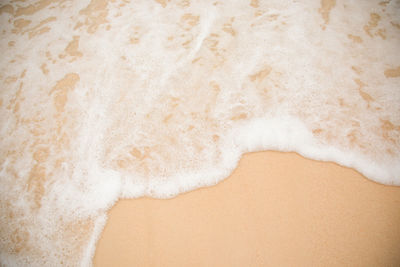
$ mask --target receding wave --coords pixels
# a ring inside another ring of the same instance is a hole
[[[62,1],[38,0],[33,1],[3,1],[0,8],[0,85],[0,261],[7,266],[23,266],[90,265],[96,242],[106,221],[106,211],[120,198],[147,196],[166,198],[203,186],[215,184],[228,176],[244,152],[265,150],[295,151],[309,158],[335,162],[355,169],[376,182],[400,186],[400,1],[348,1],[340,0],[304,1],[260,0],[238,1],[142,0],[136,1],[122,0]]]

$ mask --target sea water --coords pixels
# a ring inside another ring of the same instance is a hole
[[[90,265],[95,246],[106,220],[106,211],[120,198],[134,198],[144,196],[167,198],[204,186],[216,184],[231,173],[243,153],[264,150],[294,151],[308,158],[335,162],[355,169],[370,179],[387,185],[400,185],[400,1],[346,1],[342,0],[300,1],[265,0],[231,1],[155,0],[7,1],[0,3],[0,138],[0,262],[6,266],[23,266]]]

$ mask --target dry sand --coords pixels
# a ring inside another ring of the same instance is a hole
[[[168,200],[161,200],[145,198],[119,201],[109,212],[109,220],[98,243],[93,266],[254,266],[400,266],[400,187],[385,186],[372,182],[353,170],[333,163],[326,163],[305,159],[295,153],[259,152],[245,155],[232,175],[218,185],[193,191]]]

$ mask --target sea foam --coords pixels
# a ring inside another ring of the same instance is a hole
[[[1,40],[0,79],[0,262],[6,266],[25,266],[90,265],[97,240],[106,222],[106,211],[120,198],[134,198],[145,196],[168,198],[193,189],[218,183],[232,172],[243,153],[264,150],[293,151],[312,159],[335,162],[355,169],[376,182],[400,186],[400,1],[285,1],[279,0],[219,1],[161,0],[151,1],[107,0],[63,1],[39,0],[29,1],[2,1],[0,9]]]

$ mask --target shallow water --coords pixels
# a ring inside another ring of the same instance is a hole
[[[305,4],[294,1],[165,1],[59,1],[41,0],[28,3],[21,1],[4,1],[0,9],[1,41],[0,75],[1,195],[0,261],[7,265],[90,265],[96,241],[106,220],[106,212],[118,198],[149,196],[165,198],[203,186],[215,184],[229,175],[244,152],[266,150],[295,151],[309,158],[334,162],[356,169],[370,179],[385,184],[400,185],[400,52],[400,1],[309,1]]]

